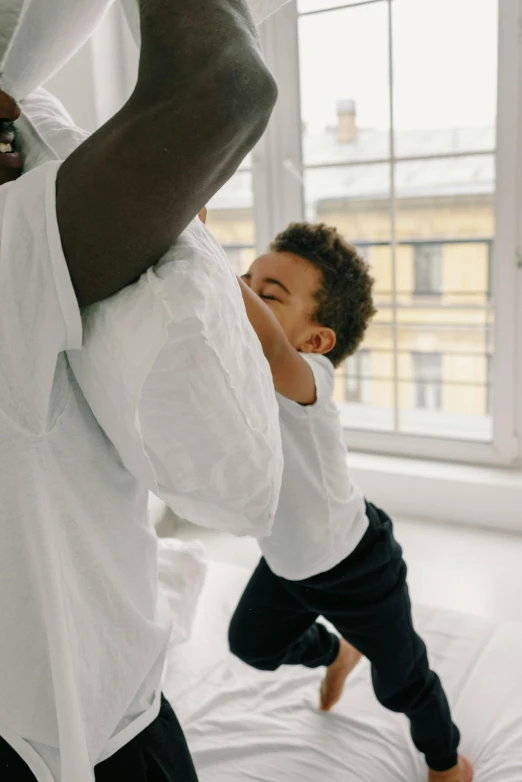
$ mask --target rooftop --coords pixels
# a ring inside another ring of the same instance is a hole
[[[469,128],[395,131],[395,158],[442,155],[461,155],[466,152],[466,157],[446,157],[424,160],[398,162],[395,171],[397,196],[403,199],[436,196],[449,196],[490,194],[494,192],[495,172],[494,153],[495,143],[495,130],[491,127]],[[386,161],[390,153],[390,138],[387,130],[359,129],[355,141],[338,142],[336,128],[329,128],[319,134],[303,133],[303,155],[306,170],[304,176],[307,210],[313,214],[317,202],[334,199],[359,199],[382,200],[388,198],[390,193],[390,165]],[[221,189],[210,205],[215,209],[248,209],[254,206],[248,160],[242,170]]]

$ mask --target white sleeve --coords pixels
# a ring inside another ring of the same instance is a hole
[[[82,324],[77,302],[62,249],[56,218],[55,191],[58,163],[50,163],[22,176],[19,180],[0,188],[0,286],[2,301],[0,309],[0,409],[15,423],[33,432],[42,432],[50,425],[49,414],[58,358],[65,349],[78,347],[81,343]]]
[[[302,354],[303,357],[311,367],[313,373],[316,390],[316,401],[313,405],[307,406],[307,409],[314,408],[318,409],[331,401],[333,395],[335,379],[335,373],[333,365],[327,357],[319,354]]]
[[[262,537],[270,534],[279,494],[283,464],[277,405],[270,371],[258,340],[248,320],[237,281],[224,252],[197,218],[160,263],[113,298],[88,309],[84,316],[84,349],[68,353],[71,365],[89,405],[130,471],[180,516],[201,525],[229,530],[234,533]]]
[[[335,373],[334,368],[329,359],[322,355],[301,353],[302,358],[306,360],[310,367],[313,373],[316,392],[316,400],[313,404],[304,406],[294,401],[284,397],[278,394],[278,398],[279,406],[283,408],[289,414],[301,418],[305,412],[307,416],[313,415],[317,412],[320,413],[325,406],[331,402],[333,396],[335,380]]]

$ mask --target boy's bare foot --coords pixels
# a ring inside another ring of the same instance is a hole
[[[457,766],[445,772],[429,771],[428,782],[472,782],[473,774],[472,766],[468,760],[462,756],[459,756],[459,762]]]
[[[345,640],[346,639],[340,638],[340,650],[337,658],[327,669],[326,675],[321,686],[321,697],[320,708],[324,711],[329,711],[339,700],[343,691],[346,678],[354,668],[362,657],[361,653]]]

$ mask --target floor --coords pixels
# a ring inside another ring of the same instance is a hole
[[[402,546],[409,569],[410,591],[414,602],[502,619],[522,621],[522,535],[407,519],[394,519],[396,536]],[[172,514],[160,511],[157,528],[160,535],[174,535],[182,539],[199,539],[205,546],[209,559],[243,566],[251,570],[259,558],[258,547],[253,539],[239,538],[174,520]]]

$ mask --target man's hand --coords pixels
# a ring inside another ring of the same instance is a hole
[[[123,109],[67,159],[59,171],[57,186],[57,215],[64,251],[80,306],[107,297],[133,281],[160,258],[212,196],[225,183],[264,131],[276,98],[276,87],[261,57],[253,23],[244,0],[140,0],[142,46],[138,81],[133,94]]]

